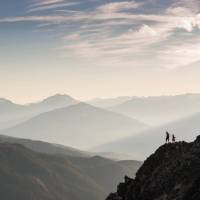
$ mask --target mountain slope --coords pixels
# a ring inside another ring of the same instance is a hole
[[[108,193],[114,191],[116,187],[116,183],[123,180],[123,177],[126,175],[133,177],[141,165],[143,163],[139,161],[129,160],[131,161],[115,161],[103,158],[99,156],[93,156],[95,157],[85,158],[81,158],[73,157],[69,158],[72,163],[76,165],[90,177],[99,185],[104,188],[104,190]]]
[[[116,138],[121,138],[128,135],[132,132],[142,130],[148,126],[142,123],[122,115],[118,114],[98,108],[82,103],[80,103],[75,105],[45,113],[35,117],[15,127],[6,130],[1,133],[4,135],[41,140],[74,147],[80,149],[87,148],[107,142],[112,140]]]
[[[16,104],[6,99],[0,98],[0,113],[5,115],[14,111],[18,111],[24,108],[22,107],[24,106]]]
[[[122,180],[125,174],[134,176],[137,169],[141,166],[141,162],[137,161],[121,161],[117,162],[97,156],[88,158],[62,155],[52,155],[37,153],[26,148],[18,144],[0,143],[0,163],[1,161],[0,170],[0,190],[1,198],[5,200],[14,200],[16,197],[22,200],[66,200],[70,199],[80,200],[84,199],[91,200],[103,199],[116,187],[116,183]]]
[[[98,155],[105,158],[117,161],[132,160],[136,159],[135,158],[135,157],[129,154],[122,153],[116,152],[93,152],[92,151],[93,155]]]
[[[19,118],[19,113],[23,113],[26,112],[26,108],[25,106],[16,104],[6,99],[1,98],[0,101],[0,129],[1,129],[17,124],[17,123],[22,121],[24,117],[24,115],[21,115]]]
[[[72,200],[70,199],[79,200],[85,199],[92,200],[97,199],[101,200],[105,195],[102,189],[89,177],[85,174],[79,170],[71,163],[66,159],[62,158],[58,156],[52,156],[36,153],[27,149],[20,145],[15,144],[0,144],[0,163],[1,161],[0,170],[0,190],[1,198],[5,200],[15,200],[17,196],[17,198],[23,200]]]
[[[44,153],[52,155],[62,154],[63,155],[75,157],[85,157],[85,158],[99,155],[98,156],[109,159],[115,161],[119,161],[134,160],[134,157],[130,155],[125,154],[121,154],[110,152],[92,152],[84,151],[70,147],[58,144],[50,143],[41,141],[26,139],[24,139],[0,135],[0,143],[3,143],[8,142],[6,143],[20,144],[32,150],[40,153]]]
[[[47,98],[40,102],[24,105],[22,105],[16,104],[8,100],[4,99],[0,99],[0,129],[3,129],[8,128],[15,125],[27,120],[28,119],[41,113],[64,107],[78,103],[78,101],[67,95],[63,95],[57,94],[55,95]]]
[[[170,122],[193,114],[200,111],[200,94],[184,94],[186,95],[168,96],[153,97],[139,98],[134,98],[119,105],[112,107],[108,108],[111,110],[134,118],[142,121],[148,124],[154,125],[158,125]]]
[[[93,99],[87,102],[89,104],[97,107],[104,108],[116,106],[125,102],[133,98],[134,97],[123,96],[122,97],[110,98],[99,98]]]
[[[161,147],[152,155],[145,161],[143,165],[138,171],[135,179],[127,179],[125,183],[119,184],[118,188],[117,193],[110,194],[107,200],[117,200],[119,199],[134,200],[195,200],[200,199],[200,167],[200,161],[199,157],[200,153],[200,136],[194,142],[190,143],[181,142],[174,144],[166,144]]]
[[[0,143],[3,143],[8,142],[6,143],[20,144],[26,147],[27,148],[40,153],[44,153],[52,155],[56,155],[59,154],[76,157],[89,157],[93,155],[95,155],[94,154],[76,149],[69,147],[61,145],[50,143],[45,142],[41,141],[36,141],[28,139],[23,139],[11,137],[0,135]]]
[[[191,141],[193,140],[200,129],[200,113],[196,114],[181,120],[176,121],[172,123],[166,124],[162,126],[154,128],[152,128],[129,137],[111,142],[103,145],[101,145],[93,149],[93,150],[98,151],[108,151],[125,153],[134,155],[136,160],[137,159],[141,159],[142,160],[148,156],[156,150],[159,146],[165,142],[165,132],[168,131],[176,136],[178,141],[187,140],[187,141]]]

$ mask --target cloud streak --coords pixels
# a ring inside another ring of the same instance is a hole
[[[32,7],[41,6],[55,4],[59,3],[63,3],[67,1],[63,0],[34,0],[32,4],[29,6]]]
[[[137,3],[133,1],[128,1],[126,2],[118,2],[108,3],[100,6],[100,8],[99,6],[97,10],[101,11],[99,12],[108,13],[112,13],[110,14],[123,11],[127,10],[134,9],[138,8],[144,4],[140,3]]]
[[[181,66],[185,63],[189,64],[196,61],[199,56],[199,49],[196,44],[192,45],[187,43],[182,45],[174,39],[175,34],[177,38],[182,37],[188,37],[188,33],[192,33],[200,29],[200,16],[199,11],[200,5],[199,1],[193,0],[189,1],[181,0],[165,8],[161,13],[157,14],[145,13],[145,2],[139,3],[132,1],[111,2],[102,4],[98,4],[91,10],[83,9],[79,6],[80,2],[76,1],[53,0],[33,1],[27,11],[28,15],[21,16],[0,18],[0,23],[33,22],[37,22],[40,28],[48,28],[48,25],[54,25],[54,29],[59,31],[59,25],[62,25],[62,33],[65,37],[61,38],[64,44],[62,48],[68,56],[76,57],[80,59],[85,59],[90,61],[104,58],[105,62],[110,63],[110,60],[117,60],[119,65],[128,60],[128,63],[140,63],[143,65],[148,65],[148,58],[154,58],[158,66],[171,66],[167,68],[176,68]],[[60,8],[64,11],[58,14],[57,9]],[[29,15],[33,12],[38,12],[38,15]],[[46,10],[51,10],[51,13],[46,14]],[[74,6],[74,10],[69,9],[70,6]],[[69,28],[73,23],[74,29]],[[44,26],[40,25],[44,23],[48,24]],[[178,48],[185,49],[179,51]],[[181,60],[181,55],[185,57]],[[91,4],[95,1],[89,1]],[[173,61],[169,58],[172,57]],[[168,45],[172,43],[174,45]]]
[[[27,13],[41,12],[44,11],[53,10],[61,8],[64,8],[77,5],[78,4],[80,3],[77,1],[59,0],[34,0],[32,4],[31,3],[29,7],[28,8]]]

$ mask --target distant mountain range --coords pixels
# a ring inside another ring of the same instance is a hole
[[[113,106],[109,108],[111,111],[118,112],[125,115],[144,122],[145,123],[152,125],[159,125],[174,121],[175,120],[186,117],[200,111],[200,94],[182,94],[184,95],[169,96],[142,97],[133,98],[119,105]]]
[[[143,130],[148,127],[148,126],[138,121],[120,114],[109,111],[99,108],[83,103],[79,103],[74,105],[63,108],[58,109],[48,112],[43,113],[29,120],[14,127],[8,129],[1,132],[3,135],[7,135],[17,137],[27,138],[46,141],[61,144],[63,144],[81,149],[91,148],[92,147],[118,138],[122,138],[129,135],[134,132],[137,132]]]
[[[0,147],[0,163],[1,161],[0,170],[0,190],[1,198],[5,200],[13,200],[17,198],[29,200],[52,200],[56,199],[60,200],[69,199],[69,200],[73,199],[80,200],[85,199],[89,200],[98,199],[103,199],[110,191],[114,191],[117,182],[122,180],[125,174],[133,176],[142,163],[137,161],[112,161],[98,156],[92,157],[85,157],[69,156],[65,154],[52,154],[37,153],[24,147],[24,146],[15,143],[6,143],[1,140]],[[39,143],[40,148],[45,144]]]
[[[0,99],[0,129],[5,129],[25,121],[41,113],[47,112],[56,109],[69,106],[78,103],[78,101],[67,95],[63,95],[57,94],[55,95],[47,98],[42,101],[35,103],[24,105],[22,105],[16,104],[6,99]]]
[[[200,130],[200,113],[196,113],[196,114],[190,116],[183,119],[172,122],[159,127],[155,127],[139,133],[135,135],[111,142],[100,146],[94,149],[96,151],[109,151],[125,153],[134,155],[136,160],[137,159],[144,159],[148,156],[155,151],[155,149],[165,142],[165,132],[167,131],[172,134],[175,134],[177,140],[180,141],[191,141],[199,134]]]
[[[196,112],[200,111],[200,94],[182,94],[184,95],[168,96],[163,96],[141,97],[127,97],[125,96],[113,98],[102,98],[93,99],[87,102],[87,104],[122,114],[150,125],[156,126],[177,120],[193,114]],[[6,99],[0,99],[0,113],[3,115],[0,115],[0,129],[4,129],[9,128],[27,120],[42,113],[52,111],[56,109],[62,108],[79,103],[80,101],[73,98],[68,95],[57,94],[47,98],[39,102],[23,105],[16,104]]]
[[[119,158],[125,155],[131,155],[131,158],[142,159],[148,155],[164,141],[164,135],[166,130],[176,134],[178,139],[183,140],[189,140],[193,139],[192,132],[195,135],[200,128],[198,124],[200,108],[200,94],[188,94],[173,96],[147,97],[142,98],[136,97],[122,97],[110,99],[102,99],[90,100],[97,106],[93,106],[85,103],[81,103],[68,95],[61,95],[57,94],[40,102],[24,105],[15,104],[5,99],[0,99],[0,128],[5,127],[0,132],[0,134],[17,137],[33,139],[62,144],[80,149],[91,149],[97,151],[99,155],[110,158]],[[142,122],[144,121],[157,126],[151,127]],[[97,108],[98,105],[105,108]],[[188,136],[187,131],[191,133]]]

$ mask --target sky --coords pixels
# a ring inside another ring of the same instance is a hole
[[[78,99],[83,100],[98,97],[135,96],[145,96],[190,93],[200,93],[200,0],[194,0],[79,0],[0,0],[0,96],[10,99],[18,103],[32,102],[57,93],[68,94]]]

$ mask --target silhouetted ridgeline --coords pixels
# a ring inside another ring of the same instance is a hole
[[[126,180],[126,183],[120,183],[116,193],[110,194],[107,200],[196,200],[200,199],[200,135],[194,142],[190,143],[183,142],[179,142],[175,144],[166,144],[162,146],[152,155],[147,159],[137,173],[135,179]]]

